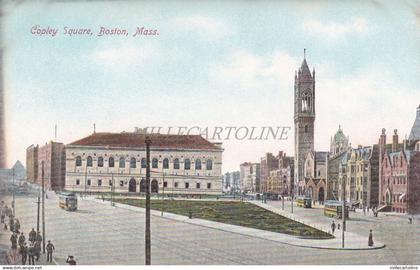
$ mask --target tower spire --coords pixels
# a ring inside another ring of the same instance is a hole
[[[304,59],[306,59],[306,48],[304,48]]]

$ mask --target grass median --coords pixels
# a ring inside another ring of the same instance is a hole
[[[323,239],[333,238],[333,236],[327,233],[277,214],[248,202],[226,201],[170,200],[151,200],[151,209],[156,210],[161,210],[179,215],[188,216],[191,210],[193,218],[197,218],[224,223],[269,231],[308,238]],[[145,208],[145,200],[141,199],[119,198],[121,199],[114,199],[115,202]]]

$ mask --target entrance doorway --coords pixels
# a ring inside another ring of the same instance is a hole
[[[129,182],[129,192],[136,192],[136,181],[133,177]]]

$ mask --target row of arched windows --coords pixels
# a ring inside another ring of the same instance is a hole
[[[190,159],[184,159],[184,170],[191,170],[191,163]],[[200,159],[195,159],[195,170],[202,170],[202,163]],[[173,162],[173,169],[180,169],[180,160],[176,157]],[[119,168],[126,168],[126,160],[123,156],[119,160]],[[86,162],[86,167],[93,167],[93,160],[91,156],[88,156]],[[212,170],[213,164],[212,160],[208,159],[206,162],[206,170]],[[151,164],[151,168],[158,168],[158,159],[153,157]],[[130,160],[130,168],[137,168],[136,160],[133,156]],[[108,167],[115,167],[115,161],[113,157],[108,158]],[[104,161],[103,157],[98,157],[97,166],[100,167],[104,167]],[[76,166],[78,167],[82,166],[82,160],[81,156],[76,156]],[[163,161],[163,169],[169,169],[169,159],[165,158]],[[146,168],[147,166],[146,158],[141,158],[141,168]]]

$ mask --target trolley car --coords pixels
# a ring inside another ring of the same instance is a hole
[[[312,198],[307,196],[298,196],[296,197],[297,205],[297,206],[307,208],[311,208],[312,206]]]
[[[59,194],[59,207],[65,210],[70,211],[76,211],[77,209],[77,197],[75,193],[67,192],[63,192]]]
[[[326,200],[324,204],[324,215],[326,216],[333,217],[342,218],[342,210],[343,204],[341,201],[331,200]],[[345,217],[348,218],[349,216],[349,209],[348,205],[346,205],[345,210]]]

